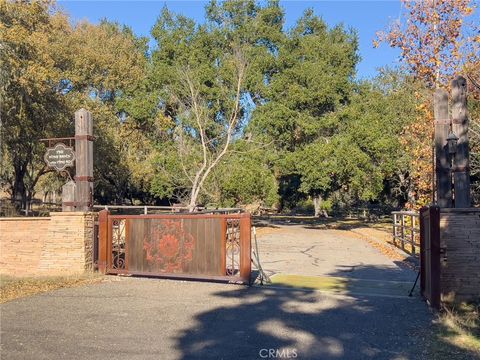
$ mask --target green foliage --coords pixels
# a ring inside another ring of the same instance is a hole
[[[215,174],[215,179],[218,183],[219,201],[221,206],[235,206],[241,204],[259,204],[267,207],[271,207],[276,205],[278,201],[278,187],[275,176],[264,161],[263,155],[261,150],[253,148],[247,143],[241,143],[236,145],[232,154],[222,162]]]
[[[61,83],[64,69],[68,62],[61,47],[62,39],[68,28],[67,19],[61,14],[49,15],[47,11],[48,2],[35,2],[27,4],[17,2],[3,1],[0,5],[0,16],[1,22],[0,33],[2,52],[1,66],[0,113],[2,124],[0,131],[2,159],[2,183],[6,184],[12,198],[18,205],[23,204],[33,196],[35,186],[39,179],[46,171],[41,154],[44,148],[38,139],[71,129],[68,119],[67,102],[59,93],[56,86]]]
[[[39,181],[46,172],[42,158],[44,148],[37,140],[46,137],[70,136],[73,132],[72,114],[82,106],[93,113],[95,141],[95,200],[104,203],[138,201],[144,203],[159,202],[208,203],[220,206],[257,205],[329,211],[342,202],[389,201],[400,205],[412,192],[410,157],[400,139],[405,127],[414,124],[418,114],[418,93],[423,90],[413,81],[394,71],[384,71],[372,81],[354,82],[355,68],[359,60],[357,34],[341,26],[330,27],[310,10],[306,11],[293,28],[284,30],[284,13],[278,1],[229,0],[207,4],[205,22],[201,24],[163,8],[151,31],[157,46],[149,50],[146,38],[136,37],[128,27],[106,21],[96,25],[84,22],[74,25],[49,2],[4,2],[0,4],[2,47],[1,81],[2,153],[1,185],[24,203],[38,190],[54,191],[62,182],[53,173]]]
[[[245,124],[249,119],[249,100],[258,97],[265,87],[263,80],[267,73],[271,72],[275,62],[274,50],[282,36],[283,15],[276,1],[263,5],[251,1],[227,1],[220,3],[212,2],[208,5],[206,24],[198,25],[192,20],[180,15],[174,15],[164,7],[151,33],[158,45],[153,52],[146,88],[157,96],[155,117],[167,120],[164,134],[152,137],[163,151],[155,160],[156,173],[152,185],[152,193],[162,197],[173,197],[177,200],[195,206],[199,197],[205,196],[210,178],[227,156],[235,142],[242,137]],[[141,113],[133,106],[139,102],[134,100],[126,108],[127,113],[134,118]],[[145,114],[152,113],[154,102],[146,104]],[[136,118],[137,122],[141,120],[141,116]]]
[[[143,82],[146,63],[146,41],[133,35],[130,29],[105,21],[96,26],[85,22],[72,26],[65,15],[57,11],[51,1],[17,2],[6,1],[0,4],[2,60],[1,65],[2,86],[0,92],[2,105],[1,110],[2,125],[1,129],[2,147],[2,184],[10,193],[13,200],[21,202],[23,207],[42,186],[35,187],[41,177],[47,172],[43,160],[44,145],[40,142],[40,138],[72,136],[74,132],[72,118],[75,111],[83,107],[93,112],[95,128],[93,133],[98,137],[95,146],[95,160],[96,196],[111,201],[121,201],[137,184],[131,181],[137,160],[131,161],[128,156],[135,147],[125,150],[125,126],[121,124],[117,115],[121,110],[114,105],[116,101]],[[136,129],[130,129],[129,137],[134,138],[138,133],[132,134]],[[54,190],[47,186],[42,190]]]
[[[346,31],[340,26],[329,30],[324,22],[309,9],[290,32],[285,34],[285,38],[278,50],[277,65],[277,70],[265,79],[268,86],[265,96],[266,104],[257,108],[253,116],[251,128],[257,133],[275,140],[275,147],[280,150],[293,151],[297,148],[321,136],[331,136],[332,128],[331,118],[327,115],[346,103],[352,86],[352,79],[358,59],[357,50],[357,39],[354,32]]]
[[[344,192],[358,201],[370,201],[377,200],[386,192],[385,185],[387,181],[399,182],[401,178],[408,177],[407,157],[400,139],[404,127],[415,120],[415,96],[408,78],[399,78],[395,72],[387,72],[371,82],[367,82],[356,85],[347,104],[339,106],[337,110],[324,116],[326,122],[335,127],[329,127],[330,136],[327,132],[285,156],[293,159],[294,166],[288,161],[277,162],[288,172],[300,175],[300,183],[298,190],[309,196],[319,196],[324,199],[330,197],[333,193]],[[414,107],[405,107],[405,99],[410,99]],[[399,195],[390,193],[388,197]]]

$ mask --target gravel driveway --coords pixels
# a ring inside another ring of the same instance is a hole
[[[416,276],[415,272],[399,265],[374,248],[367,242],[360,239],[354,234],[348,231],[319,229],[311,228],[299,225],[278,226],[273,232],[258,236],[259,251],[263,268],[271,274],[280,273],[320,276],[336,276],[361,279],[401,281],[413,282]]]
[[[158,360],[179,359],[347,359],[439,359],[432,315],[423,301],[417,297],[372,295],[367,292],[347,291],[343,294],[301,289],[293,287],[251,287],[222,284],[108,276],[102,283],[59,290],[13,301],[0,305],[1,317],[1,359],[154,359]],[[324,276],[342,276],[349,279],[390,280],[413,280],[415,273],[402,269],[364,242],[330,231],[290,227],[285,231],[269,234],[259,239],[264,267],[272,272]],[[457,358],[447,354],[448,360]]]
[[[233,285],[134,278],[114,278],[104,283],[55,291],[10,302],[1,306],[2,359],[262,359],[269,351],[302,359],[429,359],[425,339],[431,330],[431,317],[424,303],[415,299],[335,295],[314,291],[237,286]]]

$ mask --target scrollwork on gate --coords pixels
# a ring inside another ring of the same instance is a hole
[[[235,276],[239,273],[240,265],[240,219],[227,219],[226,236],[226,276]]]
[[[114,219],[112,223],[112,269],[117,270],[126,270],[126,234],[125,230],[126,220],[124,219]]]

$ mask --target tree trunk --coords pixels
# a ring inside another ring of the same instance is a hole
[[[196,207],[198,195],[198,192],[195,190],[197,189],[192,189],[191,196],[190,194],[190,199],[188,207],[188,211],[190,212],[194,212]]]
[[[321,196],[322,195],[315,195],[314,197],[313,195],[313,200],[315,213],[314,214],[315,217],[320,217],[321,213],[321,207],[323,200]]]
[[[26,189],[24,180],[25,174],[25,168],[21,166],[15,166],[15,178],[13,186],[12,196],[11,199],[17,209],[19,210],[25,207],[27,199],[26,193]]]

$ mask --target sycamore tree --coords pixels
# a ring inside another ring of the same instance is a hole
[[[165,125],[158,142],[161,151],[154,164],[157,170],[151,187],[155,194],[162,197],[175,197],[193,210],[198,204],[200,197],[205,194],[206,184],[214,171],[229,154],[233,143],[241,137],[252,104],[262,91],[265,76],[270,72],[274,63],[276,44],[281,37],[283,14],[277,2],[270,2],[262,6],[253,1],[226,1],[218,4],[214,1],[208,5],[206,23],[201,25],[181,15],[174,15],[164,8],[151,33],[158,45],[152,54],[152,66],[149,83],[145,86],[158,96],[156,118]],[[138,101],[132,98],[132,106]]]
[[[452,76],[458,73],[467,56],[471,56],[473,51],[472,42],[479,33],[475,34],[475,28],[478,32],[478,25],[471,22],[468,17],[474,13],[476,1],[468,0],[436,0],[420,1],[402,0],[402,7],[403,11],[400,18],[392,23],[387,31],[381,31],[377,33],[377,37],[374,41],[374,46],[378,47],[382,41],[401,50],[401,58],[414,75],[425,82],[430,87],[448,86]]]
[[[252,210],[258,210],[259,207],[275,207],[278,201],[278,187],[276,179],[270,168],[265,148],[253,143],[247,138],[235,142],[229,155],[225,157],[212,176],[212,181],[209,182],[207,190],[211,194],[210,198],[216,203],[224,207],[233,207],[239,204],[250,205]]]
[[[387,31],[378,32],[373,44],[377,48],[383,41],[390,46],[400,49],[401,59],[406,69],[418,80],[431,89],[449,86],[450,80],[464,68],[478,52],[478,15],[475,15],[475,1],[469,0],[431,0],[427,1],[419,0],[402,0],[402,12],[400,18],[392,23]],[[410,176],[415,188],[415,194],[406,206],[418,208],[430,202],[432,198],[432,166],[433,107],[431,94],[417,92],[417,97],[420,101],[416,106],[419,113],[416,121],[405,127],[403,136],[403,140],[411,155]]]

